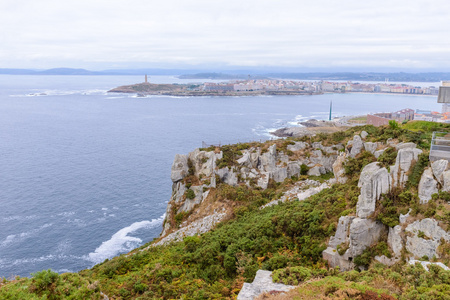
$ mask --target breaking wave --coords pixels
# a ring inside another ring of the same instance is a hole
[[[121,229],[112,236],[110,240],[103,242],[95,251],[88,254],[87,259],[94,263],[98,263],[102,262],[106,259],[113,257],[120,253],[128,252],[137,247],[142,243],[142,239],[128,235],[140,229],[144,229],[153,228],[161,225],[165,217],[163,214],[160,218],[149,221],[148,220],[134,223],[127,227]]]

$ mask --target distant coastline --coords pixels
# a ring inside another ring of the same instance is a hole
[[[272,79],[259,79],[237,80],[216,83],[212,82],[185,84],[159,84],[147,82],[147,75],[144,82],[130,85],[119,86],[108,91],[108,93],[134,93],[141,97],[152,95],[181,96],[247,96],[276,95],[318,95],[326,93],[341,94],[350,93],[373,94],[414,95],[438,96],[438,87],[420,87],[407,84],[387,83],[354,83],[350,81],[344,82],[316,81],[303,81]]]

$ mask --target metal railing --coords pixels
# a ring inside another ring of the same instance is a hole
[[[445,159],[450,161],[450,133],[448,132],[433,132],[431,142],[429,160],[433,161],[441,159]]]

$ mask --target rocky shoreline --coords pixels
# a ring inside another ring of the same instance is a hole
[[[270,133],[275,136],[280,137],[294,137],[299,138],[305,136],[313,136],[319,133],[333,133],[339,131],[343,131],[351,127],[345,123],[341,123],[340,120],[330,121],[318,120],[312,119],[305,122],[299,122],[299,125],[302,125],[304,127],[287,127],[276,130]]]

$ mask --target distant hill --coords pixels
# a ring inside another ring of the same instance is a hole
[[[226,71],[229,73],[217,72],[208,72],[193,69],[189,70],[183,69],[115,69],[98,71],[94,71],[77,68],[54,68],[46,70],[28,69],[0,68],[0,74],[17,75],[142,75],[146,74],[151,75],[164,75],[177,76],[181,79],[215,79],[220,80],[243,79],[260,79],[274,78],[287,79],[310,80],[371,81],[385,81],[386,78],[390,81],[411,82],[437,82],[445,80],[450,80],[450,72],[427,72],[417,73],[395,72],[391,73],[385,72],[269,72],[250,70],[242,71],[244,70]]]
[[[345,81],[349,80],[354,81],[385,81],[387,78],[389,81],[412,82],[437,82],[450,79],[450,73],[441,72],[427,73],[406,73],[402,72],[394,73],[363,73],[343,72],[329,73],[313,72],[311,73],[274,73],[250,74],[251,79],[262,79],[271,78],[288,79],[311,80],[338,80]],[[211,73],[197,73],[195,74],[188,74],[180,75],[179,78],[184,79],[247,79],[249,75],[239,74]]]

